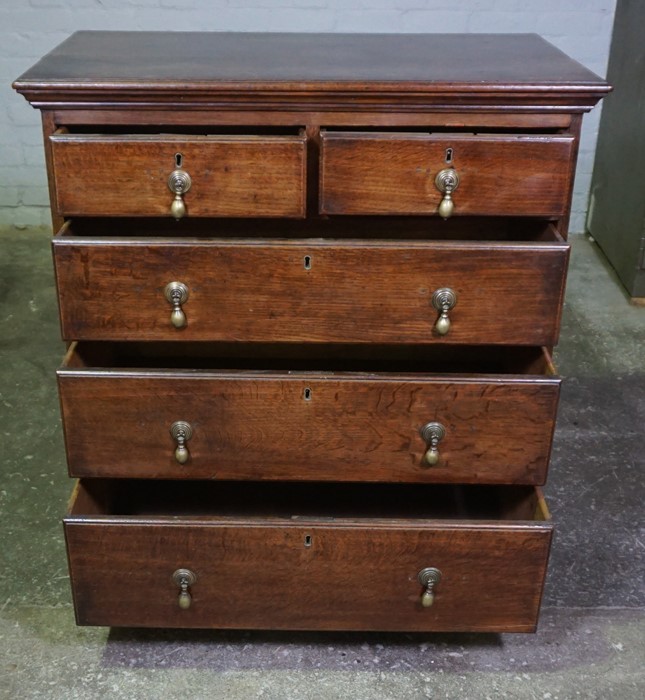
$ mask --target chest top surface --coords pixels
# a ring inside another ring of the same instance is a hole
[[[82,31],[75,33],[27,71],[13,85],[36,106],[91,98],[108,100],[118,94],[123,101],[144,95],[155,101],[185,99],[198,101],[235,92],[297,94],[302,98],[316,94],[345,94],[372,95],[379,93],[417,94],[431,100],[462,98],[468,100],[493,99],[495,95],[511,93],[531,101],[559,103],[573,100],[574,105],[590,108],[608,89],[606,82],[535,34],[352,34],[129,32]]]

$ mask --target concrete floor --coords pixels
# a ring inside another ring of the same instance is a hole
[[[645,634],[644,541],[642,535],[645,398],[645,309],[631,307],[595,246],[582,237],[575,237],[557,364],[567,380],[564,386],[547,496],[557,527],[540,629],[536,635],[502,635],[432,634],[424,635],[112,630],[74,626],[60,519],[72,484],[67,478],[54,374],[62,356],[47,231],[0,231],[0,318],[2,322],[0,392],[2,475],[0,482],[0,698],[130,698],[323,699],[327,698],[394,699],[448,698],[625,699],[645,697]]]

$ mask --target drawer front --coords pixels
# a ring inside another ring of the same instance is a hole
[[[73,135],[57,134],[50,136],[57,212],[64,216],[170,216],[175,193],[169,189],[168,178],[177,166],[177,154],[181,154],[181,170],[190,175],[191,187],[183,196],[187,217],[303,217],[305,213],[305,141],[304,136],[117,136]]]
[[[550,527],[499,524],[473,525],[432,521],[395,525],[373,523],[340,525],[263,522],[234,524],[176,517],[172,523],[153,516],[140,520],[115,517],[101,521],[67,521],[65,527],[77,623],[84,625],[331,630],[471,631],[534,631],[537,620],[551,536]],[[434,589],[435,600],[431,607],[421,606],[423,589],[416,576],[426,567],[439,568],[443,577]],[[191,570],[197,579],[189,589],[191,606],[181,610],[173,573],[182,567]]]
[[[53,242],[63,337],[70,340],[188,340],[389,343],[451,343],[549,346],[556,344],[569,247],[554,243],[492,243],[313,241],[284,242],[207,240],[195,241],[75,239],[59,235]],[[451,326],[444,336],[436,330],[441,313],[433,306],[434,292],[449,287],[456,294],[456,305],[448,313]],[[164,296],[168,283],[179,282],[186,286],[187,298],[181,306],[180,328],[171,323],[173,307]]]
[[[495,378],[376,376],[347,375],[328,376],[312,373],[243,372],[215,373],[188,371],[172,372],[62,369],[58,375],[69,470],[71,476],[210,479],[487,483],[543,484],[546,478],[559,391],[558,378]],[[187,452],[176,456],[180,441],[171,436],[171,426],[180,420],[189,423],[192,435],[186,444]],[[424,425],[438,422],[445,432],[427,462],[425,457],[433,442],[420,434]]]
[[[443,196],[435,184],[436,175],[445,168],[455,168],[460,183],[452,195],[455,215],[563,216],[568,208],[575,157],[574,138],[567,136],[545,136],[382,134],[339,132],[322,132],[320,183],[320,212],[327,214],[436,214]]]

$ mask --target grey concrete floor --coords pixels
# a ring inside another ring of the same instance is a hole
[[[645,405],[645,309],[631,307],[596,247],[583,237],[575,237],[557,364],[565,377],[552,464],[546,493],[557,527],[540,627],[536,635],[427,634],[422,635],[132,630],[75,627],[60,522],[72,484],[67,478],[54,375],[62,354],[47,231],[0,231],[0,353],[0,424],[2,467],[0,486],[0,698],[216,698],[315,699],[528,698],[547,700],[574,698],[645,698],[644,538],[642,532]]]

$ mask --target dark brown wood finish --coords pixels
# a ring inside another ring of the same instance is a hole
[[[223,489],[227,515],[220,515],[210,499],[209,515],[177,516],[161,512],[140,514],[86,515],[74,508],[64,522],[78,624],[130,626],[429,631],[531,631],[535,628],[546,568],[552,528],[548,522],[501,520],[468,520],[470,511],[448,511],[450,519],[434,519],[431,507],[426,517],[412,518],[364,516],[362,500],[370,501],[369,492],[356,493],[353,514],[335,518],[298,515],[298,503],[305,503],[304,495],[289,494],[294,507],[289,518],[235,516],[235,491]],[[418,571],[432,565],[443,573],[432,608],[422,608],[420,601],[423,590],[417,580]],[[190,590],[193,601],[188,611],[178,608],[178,591],[170,576],[179,567],[191,568],[198,578]],[[181,499],[181,493],[172,486],[172,500]],[[270,492],[264,490],[263,503],[271,500]],[[320,504],[321,512],[330,513],[329,505]]]
[[[234,371],[74,368],[80,362],[72,356],[58,376],[70,476],[83,477],[209,479],[302,480],[542,484],[546,477],[560,383],[556,377],[506,374],[476,376],[406,373]],[[439,421],[447,430],[440,444],[440,463],[430,468],[422,459],[427,447],[419,432],[429,421]],[[175,444],[168,429],[175,420],[187,420],[193,428],[189,461],[181,466],[174,457]]]
[[[555,111],[587,111],[609,90],[605,82],[536,35],[472,34],[431,35],[407,34],[356,35],[328,34],[97,32],[78,32],[20,77],[13,86],[36,106],[75,108],[130,104],[145,109],[165,102],[183,110],[199,105],[215,109],[248,108],[306,110],[315,105],[320,109],[386,109],[390,111],[435,108],[464,111],[469,109]]]
[[[560,308],[568,257],[568,246],[555,240],[551,243],[506,243],[390,241],[242,240],[78,239],[64,232],[53,240],[63,337],[67,339],[112,340],[180,340],[427,343],[554,345],[557,341]],[[439,314],[431,305],[433,291],[448,286],[458,294],[449,334],[441,337],[433,330]],[[164,287],[175,279],[186,284],[191,293],[184,307],[188,325],[178,330],[170,324],[171,307],[164,297]]]
[[[559,385],[546,347],[557,343],[568,254],[566,234],[582,115],[611,89],[604,81],[535,35],[393,35],[80,32],[73,35],[13,83],[41,111],[55,229],[53,246],[63,337],[73,342],[58,376],[70,473],[85,476],[76,490],[64,525],[78,623],[137,626],[418,631],[533,631],[537,620],[552,530],[538,485],[546,477]],[[179,152],[193,180],[184,220],[173,222],[167,179]],[[441,198],[433,183],[437,171],[450,164],[461,176],[454,217],[444,222],[434,215]],[[445,424],[438,466],[422,467],[420,427],[431,420]],[[436,335],[432,292],[446,286],[458,293],[447,337]],[[164,287],[178,280],[189,288],[184,329],[173,328]],[[422,608],[418,571],[431,565],[443,571],[433,607]],[[197,573],[190,609],[180,609],[172,572],[185,566]],[[185,419],[193,426],[186,465],[176,462],[170,424]]]
[[[426,111],[404,112],[376,111],[372,112],[348,111],[259,111],[250,109],[242,111],[227,110],[217,111],[201,109],[181,111],[181,124],[188,126],[255,126],[259,124],[275,126],[325,126],[384,127],[426,127],[462,129],[467,128],[510,130],[535,130],[551,132],[566,130],[571,124],[572,116],[566,113],[482,112],[438,112]],[[178,121],[175,111],[159,109],[138,110],[125,108],[116,110],[92,109],[57,110],[53,112],[56,123],[74,126],[81,125],[124,126],[154,126],[165,125],[177,127]]]
[[[225,216],[302,217],[305,213],[305,133],[298,136],[251,136],[113,135],[56,134],[50,137],[55,178],[56,208],[61,215],[118,216],[169,216],[174,196],[167,185],[168,177],[176,169],[176,154],[181,154],[182,169],[189,173],[192,180],[191,188],[184,196],[188,216]]]
[[[569,200],[569,183],[572,179],[574,162],[572,158],[574,139],[569,136],[532,136],[456,134],[330,132],[324,130],[321,139],[320,212],[327,214],[435,214],[443,196],[435,185],[435,175],[449,166],[459,173],[460,183],[453,196],[455,215],[496,215],[558,217],[565,213]],[[445,160],[447,151],[451,153],[450,161]]]
[[[56,119],[51,111],[43,110],[41,114],[42,130],[44,145],[46,167],[47,171],[49,198],[51,203],[55,202],[55,173],[53,161],[51,144],[49,139],[51,135],[55,133],[57,129]],[[64,222],[64,218],[56,210],[52,205],[51,213],[52,229],[55,232],[59,230]]]

